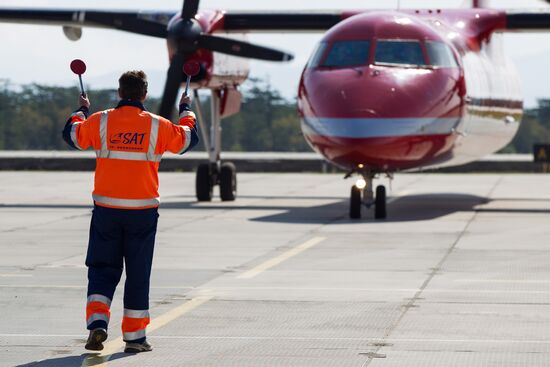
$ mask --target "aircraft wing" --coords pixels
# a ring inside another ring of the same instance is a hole
[[[166,26],[168,22],[176,13],[174,12],[154,12],[108,11],[76,9],[36,9],[14,8],[0,8],[0,22],[57,25],[76,28],[89,27],[116,29],[144,35],[162,38],[166,38],[167,34]]]
[[[538,11],[527,11],[523,12],[517,11],[506,11],[506,27],[503,31],[550,31],[550,11],[546,9]]]
[[[149,36],[163,38],[167,36],[166,25],[177,12],[147,11],[111,11],[76,9],[39,9],[17,8],[0,8],[0,22],[57,25],[76,28],[89,27],[116,29]],[[221,24],[216,31],[229,32],[285,32],[314,32],[328,30],[342,20],[362,11],[267,12],[247,12],[229,11],[224,13]],[[545,9],[538,11],[506,11],[506,27],[501,31],[525,31],[550,30],[550,11]]]
[[[166,38],[166,27],[170,19],[177,13],[175,12],[135,11],[110,11],[78,9],[40,9],[18,8],[0,8],[0,22],[11,23],[21,23],[65,26],[78,28],[83,27],[110,28],[161,38]],[[331,11],[316,11],[310,12],[223,12],[222,25],[218,30],[228,32],[244,32],[248,31],[265,32],[296,31],[322,31],[327,30],[348,16],[353,15],[352,11],[348,13]]]
[[[293,32],[300,31],[305,32],[326,31],[348,16],[353,15],[350,13],[330,11],[306,12],[268,12],[264,13],[252,12],[228,12],[224,13],[222,30],[226,32],[244,32],[248,31],[259,32],[276,32],[289,31]]]

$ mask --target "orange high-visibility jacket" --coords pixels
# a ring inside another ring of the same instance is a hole
[[[96,113],[87,118],[87,109],[83,107],[73,113],[66,125],[63,136],[69,145],[80,150],[94,148],[97,157],[93,198],[96,204],[101,206],[126,209],[140,209],[156,207],[160,204],[158,189],[158,170],[162,155],[167,151],[178,154],[183,154],[198,143],[195,114],[185,105],[180,106],[180,117],[177,125],[162,117],[146,111],[140,101],[122,100],[116,108]]]

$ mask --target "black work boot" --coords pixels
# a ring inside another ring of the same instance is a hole
[[[136,353],[152,351],[152,347],[147,341],[143,341],[145,342],[139,343],[126,342],[126,345],[124,351],[126,353]]]
[[[107,330],[102,328],[96,328],[98,329],[91,330],[86,344],[84,349],[96,351],[100,351],[104,349],[103,342],[107,339],[108,333],[107,335]]]

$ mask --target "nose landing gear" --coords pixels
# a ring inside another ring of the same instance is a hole
[[[374,219],[384,219],[387,217],[386,204],[386,191],[385,186],[379,184],[376,188],[376,195],[374,195],[373,188],[373,179],[375,175],[370,173],[362,173],[362,179],[359,179],[356,184],[352,186],[350,198],[350,211],[349,215],[351,219],[357,219],[361,218],[361,210],[363,205],[367,208],[374,206]]]
[[[375,205],[374,203],[375,209],[375,219],[384,219],[387,217],[386,206],[386,190],[385,186],[379,184],[376,188]]]

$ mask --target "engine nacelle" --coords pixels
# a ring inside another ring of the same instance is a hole
[[[199,63],[201,67],[201,71],[191,79],[191,88],[198,88],[221,89],[229,86],[233,87],[244,83],[248,77],[250,70],[249,62],[247,59],[210,51],[203,49],[199,49],[187,58],[186,61],[195,61]],[[175,53],[175,48],[168,42],[169,57],[172,58]]]
[[[215,52],[204,49],[198,49],[190,55],[186,57],[186,61],[197,61],[201,66],[201,70],[199,74],[191,79],[191,88],[197,88],[222,89],[227,88],[231,89],[243,83],[248,77],[250,68],[248,59]],[[213,33],[219,28],[219,24],[223,17],[222,13],[218,11],[203,11],[197,18],[198,23],[204,33]],[[243,42],[247,40],[246,34],[220,34],[221,37],[238,39]],[[169,38],[167,44],[170,61],[176,51],[176,45]],[[180,15],[178,13],[170,22],[177,21]]]

